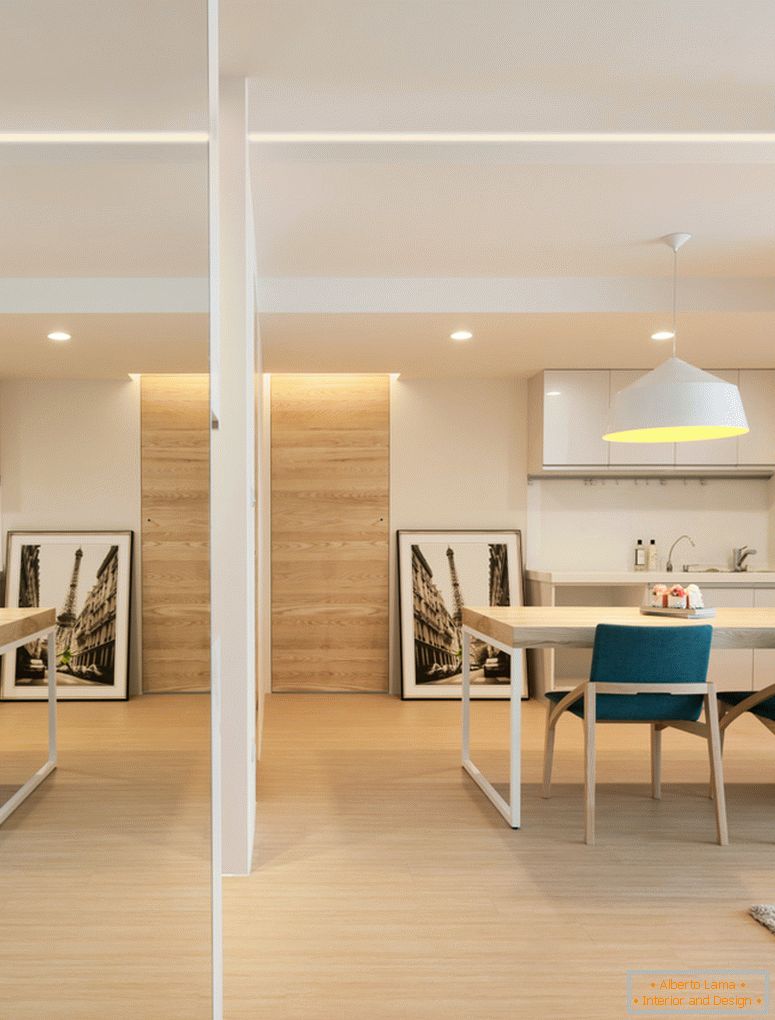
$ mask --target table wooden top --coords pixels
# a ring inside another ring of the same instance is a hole
[[[56,610],[52,608],[39,608],[0,608],[0,649],[54,626],[56,622]]]
[[[637,607],[463,607],[462,624],[509,647],[552,647],[556,646],[593,647],[595,627],[601,623],[657,627],[711,625],[713,629],[713,646],[723,648],[775,648],[775,608],[718,608],[714,618],[694,620],[642,615]]]

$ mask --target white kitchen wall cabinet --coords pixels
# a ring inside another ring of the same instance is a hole
[[[609,466],[664,466],[672,468],[675,462],[676,444],[670,443],[643,444],[639,443],[610,443],[609,448]],[[609,374],[610,378],[610,398],[611,404],[617,392],[629,386],[646,374],[646,370],[611,370]]]
[[[738,437],[727,439],[720,439],[708,441],[689,442],[676,444],[676,465],[699,466],[706,465],[735,467],[738,463]],[[739,385],[739,372],[735,370],[722,370],[710,369],[712,374],[725,381]]]
[[[775,370],[755,370],[741,369],[739,375],[739,388],[751,431],[747,434],[738,438],[739,464],[753,466],[775,464]]]
[[[551,370],[542,373],[530,380],[529,390],[532,424],[529,458],[532,469],[573,467],[606,467],[608,463],[608,444],[601,439],[606,427],[609,404],[609,372],[605,370]]]
[[[547,370],[529,379],[528,473],[536,477],[629,475],[658,476],[736,475],[742,477],[770,477],[775,471],[775,370],[731,369],[710,369],[712,373],[725,380],[739,385],[751,430],[747,435],[731,439],[677,444],[634,444],[606,443],[602,438],[607,425],[610,404],[616,392],[636,380],[648,370]]]

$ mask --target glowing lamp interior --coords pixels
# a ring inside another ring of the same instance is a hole
[[[603,439],[610,442],[627,443],[664,443],[687,442],[730,438],[748,433],[748,428],[728,426],[717,426],[703,425],[701,426],[677,426],[640,428],[608,433],[604,435]]]

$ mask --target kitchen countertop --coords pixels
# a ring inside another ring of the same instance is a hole
[[[752,570],[740,572],[722,571],[683,572],[676,570],[671,573],[663,571],[560,571],[526,570],[526,578],[531,581],[559,585],[632,585],[673,582],[683,584],[695,583],[702,587],[726,585],[752,587],[759,586],[775,586],[775,570]]]

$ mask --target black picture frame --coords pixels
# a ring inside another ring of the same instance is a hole
[[[134,532],[125,530],[109,531],[87,530],[79,531],[11,531],[6,537],[5,606],[9,608],[56,603],[58,655],[62,654],[62,683],[57,683],[57,701],[127,701],[129,696],[130,632]],[[26,646],[4,654],[0,679],[0,696],[7,701],[35,701],[47,699],[45,672],[47,649]],[[26,675],[21,675],[17,660],[26,656]],[[65,567],[73,556],[69,574]],[[62,592],[55,598],[50,595],[53,591]],[[50,576],[41,576],[44,569]]]
[[[401,696],[403,700],[459,700],[461,696],[460,627],[459,612],[466,599],[469,605],[525,605],[524,561],[521,529],[403,529],[396,532],[401,674]],[[508,657],[477,642],[471,646],[477,661],[472,673],[472,698],[503,700],[509,697]],[[523,649],[519,654],[522,679],[522,698],[528,697],[527,658]],[[506,593],[503,588],[504,563],[506,567]],[[441,546],[448,564],[444,568]]]

